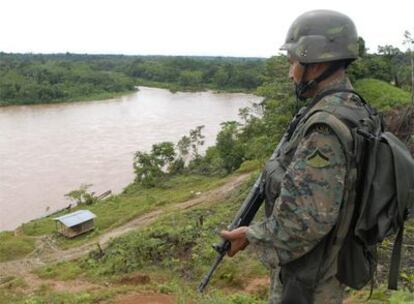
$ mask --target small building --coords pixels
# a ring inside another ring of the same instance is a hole
[[[96,215],[88,210],[78,210],[78,211],[58,217],[54,219],[56,223],[56,227],[57,231],[68,238],[72,238],[86,232],[94,229],[95,225],[95,221]]]

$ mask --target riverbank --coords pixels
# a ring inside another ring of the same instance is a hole
[[[181,202],[159,204],[157,197],[153,203],[159,207],[133,218],[126,224],[101,235],[98,241],[91,240],[66,250],[56,248],[53,238],[43,239],[41,248],[20,264],[16,263],[0,265],[7,270],[7,275],[0,276],[0,302],[21,304],[26,303],[68,303],[72,304],[115,303],[121,304],[138,303],[148,303],[149,299],[165,304],[181,303],[220,304],[266,304],[269,280],[265,269],[249,248],[232,259],[225,258],[215,273],[204,295],[200,295],[196,290],[198,284],[209,269],[216,254],[210,245],[218,240],[217,231],[227,225],[254,182],[256,174],[250,171],[246,173],[240,172],[226,178],[211,188]],[[410,248],[404,247],[404,256],[402,270],[403,283],[397,292],[386,291],[384,283],[384,274],[389,270],[381,259],[379,282],[372,296],[368,301],[369,287],[359,291],[347,291],[347,303],[361,303],[378,304],[410,302],[414,294],[407,289],[409,281],[413,256],[407,254]],[[154,189],[160,192],[179,190],[183,181],[179,176],[170,190],[162,187]],[[137,198],[149,195],[146,190],[130,189],[129,195]],[[381,255],[388,252],[389,245],[380,248]],[[408,222],[408,233],[412,234],[413,222]],[[126,203],[125,198],[121,195],[118,200],[119,205]],[[405,244],[411,244],[414,240],[409,238]],[[115,239],[109,240],[111,233]],[[101,243],[100,249],[95,245]],[[111,206],[113,213],[115,208]]]
[[[226,180],[218,177],[208,177],[193,175],[187,176],[177,176],[162,185],[162,187],[147,189],[140,185],[133,183],[126,187],[123,193],[118,195],[114,195],[105,200],[89,206],[81,205],[76,206],[68,210],[61,211],[52,215],[23,224],[15,230],[14,237],[14,241],[11,237],[10,233],[4,232],[0,233],[0,236],[8,236],[3,238],[5,242],[2,247],[10,247],[13,253],[8,252],[0,253],[0,261],[4,261],[19,258],[30,252],[34,249],[34,243],[29,247],[13,250],[13,244],[19,245],[19,241],[22,243],[31,238],[35,239],[39,237],[47,236],[54,236],[55,244],[60,248],[65,249],[75,247],[97,238],[108,231],[122,225],[136,217],[149,212],[168,205],[184,201],[196,196],[196,193],[203,193],[226,182]],[[64,237],[56,234],[56,227],[53,218],[85,208],[97,215],[96,224],[96,229],[91,233],[85,234],[73,239],[67,239]]]
[[[42,105],[4,108],[0,112],[0,128],[6,136],[0,137],[0,156],[3,160],[0,164],[2,211],[7,215],[0,219],[0,231],[14,229],[19,224],[66,207],[69,203],[63,195],[83,184],[93,184],[90,190],[100,194],[109,189],[117,194],[134,179],[132,163],[136,150],[148,151],[153,144],[165,141],[177,142],[200,124],[205,126],[202,131],[205,143],[201,151],[214,144],[222,122],[235,120],[239,121],[239,109],[251,106],[255,102],[260,102],[261,98],[252,95],[238,94],[214,94],[210,92],[173,94],[166,90],[141,87],[139,92],[102,102],[87,102],[52,105]],[[33,159],[36,161],[22,162],[21,159]]]
[[[219,88],[211,85],[189,86],[183,86],[175,83],[151,81],[143,79],[139,79],[136,83],[136,88],[132,90],[126,90],[119,92],[108,92],[89,95],[85,95],[68,98],[43,101],[10,102],[0,101],[0,108],[12,106],[19,106],[36,105],[59,104],[81,102],[96,101],[100,101],[112,99],[129,95],[139,91],[138,87],[140,86],[153,88],[166,89],[173,93],[182,92],[200,92],[211,91],[215,93],[234,93],[257,94],[256,89],[230,88]]]
[[[0,52],[0,105],[14,105],[45,104],[93,99],[97,100],[109,98],[133,90],[136,85],[145,84],[161,88],[166,88],[176,91],[195,91],[209,89],[230,92],[245,92],[244,88],[249,88],[251,92],[261,84],[265,63],[264,59],[256,58],[195,57],[187,56],[133,56],[111,55],[61,54],[9,54]]]
[[[97,101],[113,99],[119,97],[126,96],[138,92],[138,88],[131,90],[127,90],[119,92],[111,92],[99,93],[90,95],[78,96],[69,98],[52,100],[47,101],[35,102],[37,101],[18,103],[20,102],[13,103],[9,103],[0,101],[0,108],[3,108],[11,106],[18,106],[39,105],[56,104],[73,103],[78,102]]]
[[[236,88],[231,88],[219,87],[212,85],[205,84],[201,84],[196,86],[186,86],[175,83],[169,82],[162,82],[152,81],[144,79],[137,79],[137,85],[140,86],[150,87],[157,88],[166,89],[174,93],[179,92],[197,92],[212,91],[216,93],[238,93],[253,94],[257,94],[256,89]]]

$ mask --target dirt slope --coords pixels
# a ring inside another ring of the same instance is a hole
[[[12,276],[24,275],[37,267],[50,263],[75,259],[87,254],[91,250],[96,248],[98,243],[103,248],[112,239],[120,236],[133,230],[149,225],[161,216],[178,209],[188,209],[201,204],[205,205],[222,199],[228,196],[230,192],[239,186],[248,178],[249,174],[235,175],[225,184],[215,189],[206,192],[193,199],[144,214],[121,226],[107,232],[100,236],[98,240],[95,240],[78,247],[66,250],[62,250],[56,247],[49,236],[40,238],[34,251],[28,256],[22,259],[0,263],[0,278],[3,276]]]

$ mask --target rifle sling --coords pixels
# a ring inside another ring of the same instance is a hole
[[[388,289],[397,290],[400,266],[401,258],[401,252],[403,236],[404,228],[404,222],[403,222],[394,243],[393,248],[390,267],[388,282]]]

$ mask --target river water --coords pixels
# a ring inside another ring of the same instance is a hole
[[[190,93],[171,93],[167,90],[153,88],[141,87],[138,92],[110,100],[34,106],[16,106],[0,108],[0,231],[14,229],[22,223],[48,214],[67,206],[69,202],[63,195],[83,184],[94,184],[90,189],[98,194],[110,189],[117,194],[134,179],[132,164],[134,152],[151,149],[152,144],[164,141],[177,141],[197,126],[204,125],[203,133],[206,137],[206,146],[214,144],[221,122],[238,119],[238,109],[261,101],[261,98],[253,95],[204,92]]]

